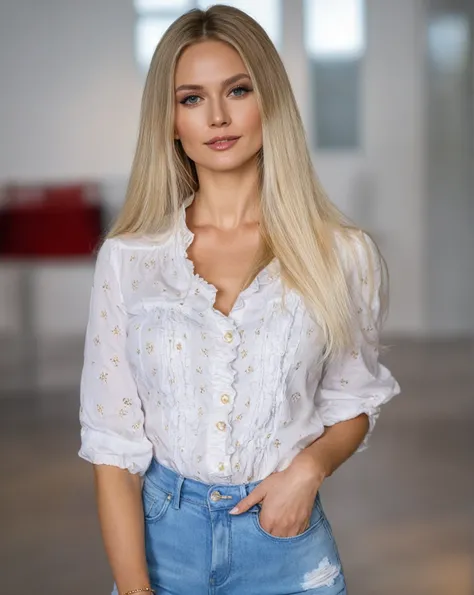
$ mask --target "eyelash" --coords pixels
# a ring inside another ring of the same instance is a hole
[[[247,87],[243,85],[239,85],[231,90],[231,93],[241,90],[245,92],[243,95],[238,96],[238,97],[242,97],[246,95],[248,93],[252,91],[252,89]],[[198,104],[196,103],[186,103],[190,98],[199,97],[198,95],[192,94],[193,95],[189,95],[182,99],[179,103],[185,105],[189,105],[193,106]]]

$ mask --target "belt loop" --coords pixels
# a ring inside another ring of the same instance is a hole
[[[184,480],[184,476],[180,475],[179,474],[176,478],[176,482],[174,490],[174,495],[172,502],[172,507],[179,510],[180,504],[181,489]]]

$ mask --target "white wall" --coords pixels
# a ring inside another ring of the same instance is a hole
[[[82,0],[78,2],[59,0],[3,0],[0,6],[0,79],[2,86],[0,109],[0,180],[15,178],[30,180],[49,178],[100,177],[126,174],[132,156],[141,94],[141,81],[135,65],[133,51],[134,16],[132,0]]]
[[[0,5],[0,79],[2,83],[2,99],[0,105],[0,182],[12,178],[27,180],[88,177],[126,178],[133,152],[142,86],[141,77],[134,63],[133,48],[134,17],[131,0],[84,0],[80,2],[9,0]],[[315,154],[316,166],[322,180],[334,201],[356,219],[362,201],[365,205],[365,220],[360,223],[371,227],[378,237],[391,270],[392,282],[392,308],[386,330],[399,333],[422,334],[427,331],[423,308],[424,273],[424,234],[422,215],[424,204],[422,98],[422,44],[419,0],[368,0],[368,28],[369,44],[366,65],[365,102],[365,148],[357,155]],[[36,316],[43,331],[52,334],[82,333],[86,319],[90,282],[90,268],[80,267],[65,274],[65,269],[39,271]],[[285,0],[286,9],[285,60],[299,102],[306,119],[312,106],[306,94],[307,82],[302,66],[303,54],[297,16],[301,0]],[[4,270],[0,276],[0,330],[15,326],[14,289],[4,287],[9,278]],[[368,202],[360,188],[371,188]]]
[[[462,2],[454,12],[451,0],[437,0],[435,9],[429,14],[432,27],[432,38],[436,30],[437,44],[428,53],[429,75],[427,79],[429,132],[428,155],[429,160],[428,175],[429,199],[427,218],[429,231],[428,240],[430,259],[428,268],[429,276],[429,304],[428,309],[429,325],[432,333],[441,336],[451,334],[454,330],[460,334],[472,333],[474,329],[474,261],[473,140],[474,129],[473,110],[473,62],[466,55],[474,56],[473,45],[468,40],[469,34],[467,22],[474,26],[474,5]],[[440,22],[448,26],[453,13],[459,17],[462,13],[467,21],[465,30],[461,29],[453,36],[452,23],[443,35]]]
[[[387,258],[391,274],[391,330],[423,335],[430,331],[426,326],[426,312],[425,235],[424,216],[426,196],[425,179],[425,141],[423,80],[424,76],[424,51],[422,3],[417,0],[368,0],[368,44],[365,116],[366,122],[367,146],[366,152],[368,169],[374,180],[377,216],[376,228],[380,231],[382,246]]]

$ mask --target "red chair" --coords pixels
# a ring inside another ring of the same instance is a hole
[[[20,274],[18,300],[21,310],[21,329],[17,337],[21,343],[21,359],[22,381],[27,383],[29,387],[38,387],[38,348],[34,315],[35,285],[35,269],[43,263],[58,263],[68,259],[86,259],[90,260],[101,238],[104,218],[97,184],[86,183],[65,185],[12,185],[2,190],[3,199],[0,208],[0,258],[10,262],[15,259]]]
[[[50,258],[59,259],[91,255],[99,241],[103,230],[103,218],[101,205],[98,200],[98,186],[91,184],[76,184],[59,186],[11,186],[5,191],[6,200],[0,210],[0,256],[11,258]]]

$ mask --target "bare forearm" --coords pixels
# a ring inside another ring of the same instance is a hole
[[[143,510],[141,496],[141,479],[139,475],[134,475],[123,469],[106,465],[95,465],[94,470],[97,504],[103,540],[108,559],[120,594],[149,584],[149,580],[146,563],[144,540],[144,527]]]
[[[329,476],[355,452],[365,436],[369,428],[368,417],[364,414],[357,417],[334,425],[326,428],[325,433],[318,439],[302,451],[314,461],[325,477]]]

